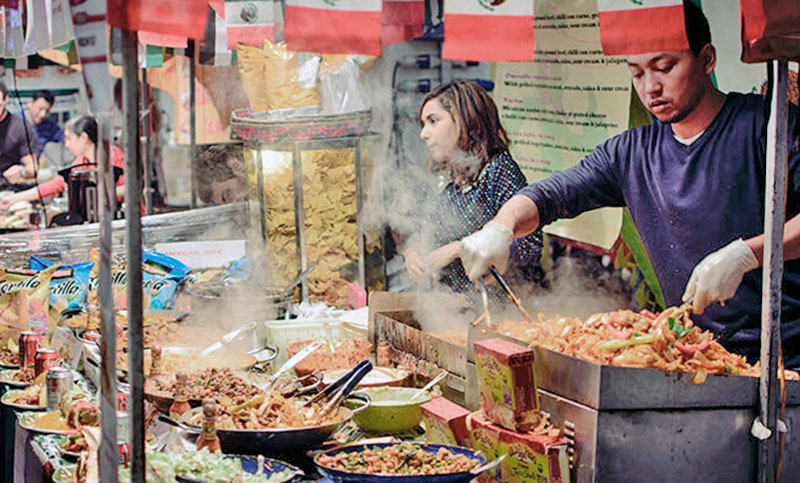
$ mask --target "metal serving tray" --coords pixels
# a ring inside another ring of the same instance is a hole
[[[756,407],[758,402],[758,379],[744,376],[710,374],[704,384],[698,385],[691,383],[683,372],[666,373],[660,370],[606,366],[586,361],[546,349],[534,347],[537,384],[539,388],[594,409],[608,410],[708,408],[731,408]],[[467,362],[474,363],[474,354],[466,348],[421,331],[410,311],[388,311],[375,314],[373,332],[376,340],[384,339],[395,349],[412,354],[466,379],[467,375]],[[477,326],[469,331],[468,348],[476,341],[498,336],[525,346],[526,343]],[[800,405],[800,381],[786,381],[787,405]]]

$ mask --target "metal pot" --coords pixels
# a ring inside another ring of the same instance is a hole
[[[338,429],[349,421],[357,413],[369,407],[369,398],[360,394],[351,394],[351,398],[359,398],[366,402],[360,407],[353,410],[342,408],[345,417],[339,421],[322,425],[308,427],[255,430],[228,430],[218,429],[217,434],[220,440],[223,453],[230,454],[256,455],[260,454],[269,455],[295,454],[318,446],[332,436]],[[191,434],[200,434],[201,428],[197,426],[182,423],[181,427]],[[183,420],[187,421],[196,413],[203,410],[199,407],[184,413]]]

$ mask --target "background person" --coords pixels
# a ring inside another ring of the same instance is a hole
[[[95,156],[98,130],[97,123],[93,117],[88,115],[85,115],[70,119],[65,126],[65,144],[67,148],[75,157],[72,163],[73,166],[90,163],[96,163]],[[21,201],[32,201],[62,193],[66,187],[66,183],[63,177],[59,175],[50,180],[31,188],[0,199],[0,210],[4,210],[14,203]],[[110,145],[111,166],[124,169],[124,153],[118,146]],[[115,194],[118,200],[122,200],[125,191],[123,174],[117,178],[115,185]]]
[[[761,297],[761,270],[763,246],[766,133],[769,100],[755,94],[721,93],[710,79],[717,60],[708,25],[703,12],[690,1],[684,1],[685,19],[690,50],[628,56],[627,61],[638,97],[656,119],[649,125],[629,130],[606,141],[574,167],[524,189],[501,208],[493,222],[463,240],[461,254],[471,278],[478,279],[492,264],[503,268],[513,236],[522,236],[559,218],[573,218],[584,211],[606,206],[628,206],[656,273],[668,306],[692,301],[696,324],[715,333],[726,348],[745,355],[752,361],[759,356]],[[785,260],[782,293],[782,345],[787,367],[800,367],[800,178],[800,159],[796,140],[790,139],[784,249]],[[796,120],[796,110],[790,105],[790,127]]]
[[[50,142],[60,143],[64,141],[64,132],[55,120],[52,119],[49,115],[55,101],[55,96],[51,91],[45,90],[39,90],[34,93],[28,104],[25,119],[32,125],[37,137],[37,146],[36,150],[37,158],[40,158],[46,144]]]
[[[8,89],[4,82],[0,81],[0,174],[0,189],[8,189],[11,185],[20,183],[35,177],[36,172],[34,155],[37,139],[35,132],[21,118],[9,113],[6,107],[10,99]]]
[[[196,158],[195,165],[198,175],[198,195],[204,203],[216,205],[244,201],[247,196],[247,185],[241,144],[221,144],[212,146],[207,149]]]
[[[438,188],[426,194],[423,205],[425,225],[433,227],[433,234],[416,233],[409,236],[403,253],[408,274],[414,282],[421,283],[428,279],[437,279],[459,293],[474,291],[474,284],[470,282],[459,258],[460,239],[485,225],[513,194],[527,184],[524,175],[508,151],[508,137],[500,122],[496,107],[490,96],[475,82],[455,81],[438,87],[426,95],[419,107],[418,118],[421,128],[420,136],[430,151],[429,171],[431,175],[439,175],[443,181]],[[513,242],[510,248],[515,277],[532,281],[540,275],[541,233],[535,232]]]

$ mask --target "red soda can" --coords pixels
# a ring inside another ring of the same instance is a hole
[[[35,366],[36,351],[43,346],[43,334],[35,331],[25,331],[20,334],[19,341],[19,359],[20,369]]]
[[[123,412],[128,412],[128,394],[122,391],[118,391],[117,398],[117,410]]]
[[[101,336],[99,332],[93,331],[87,331],[83,333],[83,338],[89,341],[95,342],[99,342],[101,338]]]
[[[127,468],[130,463],[130,449],[128,443],[124,441],[120,441],[118,444],[119,462],[118,460],[119,465],[122,465]]]
[[[42,373],[46,371],[51,367],[59,365],[59,355],[55,349],[47,348],[41,348],[36,351],[35,359],[34,372],[37,377]]]

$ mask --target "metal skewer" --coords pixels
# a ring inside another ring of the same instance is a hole
[[[480,286],[482,301],[484,309],[485,317],[487,323],[490,327],[494,325],[493,324],[490,313],[489,308],[489,303],[488,294],[485,283],[484,277],[481,277],[480,282]]]
[[[526,310],[525,310],[517,296],[514,294],[505,280],[499,272],[493,265],[489,269],[491,274],[492,274],[501,286],[508,296],[511,301],[517,308],[520,312],[525,320],[532,323],[535,321]]]

